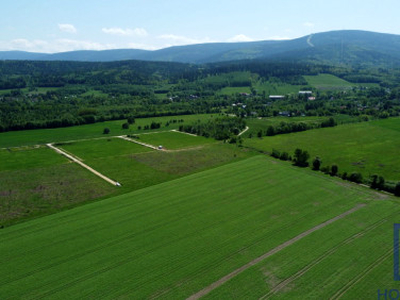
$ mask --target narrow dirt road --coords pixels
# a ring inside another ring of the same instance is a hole
[[[249,130],[249,128],[247,125],[246,127],[243,131],[238,134],[238,136],[240,136],[245,133],[245,132]]]
[[[52,149],[58,153],[64,156],[70,160],[78,164],[84,168],[88,170],[97,176],[110,183],[115,186],[119,186],[121,185],[117,182],[109,178],[90,167],[79,160],[73,156],[56,147],[49,143],[50,144],[46,144],[46,146]]]
[[[310,229],[302,233],[278,246],[261,256],[257,258],[243,266],[235,270],[229,274],[223,277],[202,290],[186,299],[191,300],[198,299],[206,295],[231,279],[246,270],[285,248],[293,244],[299,240],[324,227],[338,220],[343,218],[365,206],[365,204],[360,204],[355,207],[333,218]]]
[[[162,150],[164,149],[160,149],[157,147],[152,145],[137,141],[137,140],[129,138],[126,136],[117,136],[117,138],[120,138],[127,141],[141,145],[145,147],[146,147],[150,148],[154,150]]]
[[[198,135],[185,132],[174,129],[172,129],[171,132],[175,132],[184,134],[197,137]]]

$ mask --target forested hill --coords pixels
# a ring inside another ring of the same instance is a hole
[[[191,63],[208,63],[249,59],[286,60],[307,62],[311,61],[321,63],[337,65],[369,65],[396,66],[400,65],[400,35],[387,34],[353,30],[341,30],[314,34],[292,40],[247,42],[237,43],[213,43],[173,47],[152,51],[132,49],[126,49],[95,51],[78,51],[50,54],[32,53],[17,51],[10,51],[0,52],[0,60],[37,60],[52,61],[57,60],[66,61],[95,61],[99,62],[129,60],[161,61]]]

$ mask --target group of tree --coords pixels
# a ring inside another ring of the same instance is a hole
[[[385,179],[381,176],[377,175],[373,175],[368,179],[364,179],[361,173],[357,172],[353,172],[349,174],[347,172],[339,173],[339,168],[335,163],[331,166],[322,166],[322,161],[320,157],[315,157],[312,162],[312,170],[316,171],[320,171],[331,176],[341,177],[341,179],[350,181],[359,184],[364,184],[368,185],[373,189],[385,191],[393,194],[400,197],[400,181],[396,184],[385,182]],[[282,152],[273,148],[270,155],[275,158],[286,161],[288,160],[293,162],[294,165],[300,167],[308,167],[309,163],[308,161],[310,157],[309,153],[307,151],[297,148],[294,153],[293,158],[286,151]]]
[[[219,118],[213,118],[206,122],[198,122],[193,124],[187,125],[183,125],[179,126],[179,131],[185,132],[202,136],[215,138],[217,140],[228,140],[233,136],[237,136],[241,131],[245,129],[246,125],[245,120],[241,118],[231,117],[223,117]]]

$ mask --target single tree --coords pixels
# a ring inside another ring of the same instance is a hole
[[[313,170],[317,170],[316,171],[320,170],[320,167],[322,162],[320,158],[318,157],[316,157],[313,161]]]
[[[294,156],[294,163],[296,166],[303,167],[307,167],[309,163],[308,164],[309,154],[307,151],[300,150],[302,149],[297,148],[295,151]]]
[[[331,176],[336,176],[338,172],[338,166],[336,165],[332,165],[331,168]]]
[[[110,133],[110,129],[108,128],[104,128],[103,130],[103,134],[109,134]]]
[[[130,123],[126,122],[122,124],[122,129],[129,129],[129,124]]]
[[[135,118],[132,116],[131,116],[127,118],[127,122],[130,124],[134,124],[135,122]]]
[[[400,182],[398,182],[395,187],[394,193],[396,197],[397,196],[400,197]]]

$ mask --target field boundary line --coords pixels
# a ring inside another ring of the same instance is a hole
[[[180,131],[176,129],[172,129],[171,132],[175,132],[188,135],[198,137],[198,135],[190,133]]]
[[[49,143],[45,145],[58,153],[64,156],[68,159],[78,164],[84,168],[88,170],[97,176],[108,182],[115,186],[120,186],[120,184],[116,181],[113,180],[109,178],[97,171],[92,168],[84,163],[73,156],[56,147],[50,143]]]
[[[150,148],[154,150],[162,150],[164,149],[159,149],[159,148],[153,145],[144,143],[142,142],[140,142],[126,136],[118,136],[116,137],[130,142],[135,143],[142,146]]]
[[[189,300],[194,300],[204,296],[225,283],[239,274],[262,261],[267,258],[275,254],[298,241],[314,232],[331,224],[338,220],[343,218],[366,206],[366,204],[358,204],[358,205],[347,211],[312,228],[277,246],[261,256],[253,260],[225,276],[198,292],[187,298]]]

